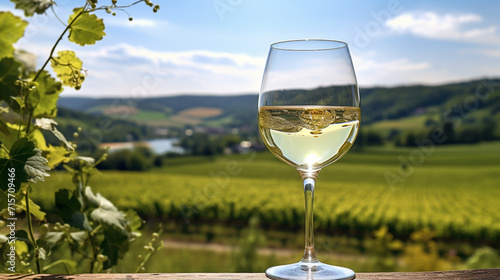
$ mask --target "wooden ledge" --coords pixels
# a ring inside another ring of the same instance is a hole
[[[262,273],[157,273],[125,274],[87,274],[61,275],[39,274],[41,275],[0,274],[0,279],[11,280],[17,279],[22,280],[91,280],[97,279],[116,280],[155,280],[159,279],[176,280],[186,280],[190,279],[197,280],[235,280],[239,279],[248,280],[267,280],[268,278]],[[381,273],[358,273],[356,279],[359,280],[390,280],[394,279],[403,280],[473,280],[500,280],[500,269],[481,269],[477,270],[448,271],[428,272],[403,272]]]

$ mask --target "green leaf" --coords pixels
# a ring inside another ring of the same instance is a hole
[[[40,238],[36,240],[36,242],[38,249],[38,257],[43,260],[45,260],[48,254],[50,254],[50,250],[51,248],[49,244],[46,240]]]
[[[17,256],[22,256],[23,254],[27,254],[29,253],[29,249],[28,247],[29,241],[22,241],[16,240],[15,245],[15,251]]]
[[[16,242],[17,244],[17,240],[29,243],[30,245],[31,243],[31,242],[28,236],[28,233],[24,230],[16,230],[15,232]]]
[[[19,126],[19,125],[7,122],[5,123],[7,127],[7,131],[0,130],[0,139],[2,143],[3,143],[5,147],[12,147],[13,145],[18,139],[26,136],[25,129],[26,131],[26,126],[24,125]],[[35,129],[27,136],[29,140],[34,142],[36,147],[42,150],[47,149],[47,145],[44,137],[42,133],[39,129]],[[0,149],[0,158],[8,158],[9,156],[8,152],[6,153],[5,149]]]
[[[0,234],[0,244],[2,244],[8,242],[8,240],[7,236],[2,234],[1,236]]]
[[[26,27],[28,23],[20,18],[15,16],[10,12],[0,12],[0,26],[2,27],[0,30],[0,59],[7,57],[12,57],[14,52],[13,44],[19,40],[23,35]]]
[[[48,161],[47,166],[48,166],[52,169],[53,169],[63,163],[69,162],[70,158],[68,156],[70,152],[65,148],[61,146],[53,146],[49,144],[47,148],[43,150],[43,154],[47,159]]]
[[[18,88],[14,83],[20,78],[21,74],[22,64],[18,62],[12,58],[4,58],[0,60],[0,100],[3,100],[10,104],[14,101],[10,98],[18,95]],[[0,51],[1,53],[1,46]]]
[[[55,208],[57,209],[59,214],[65,223],[67,223],[74,227],[81,229],[87,230],[91,231],[92,229],[90,225],[86,216],[81,212],[82,204],[74,193],[66,189],[61,189],[55,193]]]
[[[42,150],[42,154],[45,149],[47,149],[47,144],[44,136],[40,129],[33,129],[27,137],[28,137],[28,139],[34,142],[36,147],[37,148],[41,150]],[[27,134],[23,133],[20,135],[24,136]]]
[[[68,151],[73,151],[74,149],[71,143],[67,141],[64,135],[59,131],[56,129],[57,122],[52,119],[45,118],[35,119],[35,126],[39,127],[42,129],[51,131],[55,137],[63,143]]]
[[[6,147],[12,147],[13,144],[18,140],[19,130],[20,129],[19,125],[6,122],[5,124],[7,129],[5,132],[2,128],[2,130],[0,130],[0,138],[5,148]],[[2,148],[0,148],[0,158],[7,158],[9,157],[9,153]],[[22,137],[22,134],[20,134],[20,137]]]
[[[75,232],[70,232],[70,237],[75,241],[78,243],[82,243],[87,239],[88,235],[89,234],[85,231],[79,231]]]
[[[96,43],[96,41],[101,40],[105,34],[104,29],[104,24],[102,19],[97,18],[97,16],[86,12],[82,12],[82,8],[77,8],[73,10],[74,13],[70,17],[68,21],[69,24],[73,23],[70,28],[69,41],[73,42],[82,46],[87,45],[91,45]]]
[[[19,111],[24,109],[25,107],[24,99],[20,96],[11,96],[11,101],[13,101],[12,104],[15,104],[21,110],[17,110],[17,108],[16,107],[16,111],[20,112]]]
[[[135,233],[135,236],[139,236],[141,235],[140,228],[143,226],[144,222],[141,217],[137,214],[137,212],[131,209],[129,209],[126,213],[126,218],[128,226],[128,228],[130,231]]]
[[[103,263],[103,268],[104,270],[108,269],[117,264],[118,259],[122,258],[129,249],[130,242],[128,235],[124,235],[123,232],[119,231],[109,228],[103,233],[105,237],[101,244],[101,248],[104,255],[108,256],[108,260]]]
[[[23,191],[20,191],[16,193],[14,198],[12,196],[8,197],[8,195],[6,192],[0,191],[0,210],[4,209],[0,214],[5,215],[9,215],[9,212],[7,208],[7,199],[14,199],[16,207],[24,211],[26,211],[26,205],[25,196]],[[41,221],[45,219],[45,217],[46,213],[42,211],[41,210],[40,206],[36,204],[30,199],[29,198],[30,211],[32,215],[36,218]]]
[[[52,62],[52,66],[58,77],[62,82],[63,86],[68,86],[74,88],[78,90],[81,88],[81,85],[85,78],[85,76],[82,72],[82,61],[77,57],[73,51],[58,51],[58,57],[53,58]]]
[[[42,238],[47,242],[50,247],[53,247],[57,245],[62,240],[64,236],[64,232],[47,232]]]
[[[46,164],[48,161],[41,156],[41,150],[35,148],[35,143],[24,137],[14,143],[11,148],[9,154],[9,158],[0,158],[0,170],[1,190],[7,190],[7,185],[2,182],[9,182],[10,174],[14,173],[15,177],[14,184],[17,192],[21,183],[31,181],[44,180],[44,176],[49,176],[49,174],[45,172],[50,169]],[[15,172],[11,172],[13,167]]]
[[[127,223],[124,213],[120,211],[108,200],[98,193],[94,195],[90,187],[88,185],[85,189],[84,194],[88,201],[89,205],[95,208],[91,213],[90,216],[93,220],[98,222],[109,226],[114,227],[120,230],[124,230]]]
[[[59,95],[62,91],[62,85],[53,78],[50,75],[47,71],[43,71],[39,76],[36,81],[38,84],[35,91],[31,92],[28,98],[28,105],[33,111],[33,117],[38,118],[52,118],[56,117],[57,113],[57,103]]]
[[[46,172],[50,170],[50,167],[47,166],[48,160],[46,159],[42,156],[42,152],[39,148],[35,148],[36,154],[29,158],[28,159],[25,164],[24,169],[27,175],[28,175],[29,181],[34,182],[38,181],[36,180],[44,181],[44,177],[49,177],[50,175]]]
[[[9,182],[10,174],[14,174],[15,178],[14,183],[16,191],[18,190],[22,182],[27,182],[29,178],[24,170],[25,162],[32,156],[36,155],[35,147],[34,143],[30,141],[26,138],[22,138],[14,143],[9,153],[9,158],[4,158],[0,159],[0,179],[2,183],[0,185],[3,191],[6,191],[8,188],[4,182]]]
[[[10,1],[16,4],[15,8],[24,10],[25,17],[26,16],[33,16],[34,13],[41,14],[43,14],[53,3],[53,1],[49,0],[12,0]]]
[[[36,218],[41,221],[43,221],[45,218],[46,213],[42,211],[40,206],[36,204],[30,199],[29,198],[30,212],[35,218]],[[25,212],[26,210],[26,206],[25,199],[22,199],[21,202],[21,210],[22,208]]]

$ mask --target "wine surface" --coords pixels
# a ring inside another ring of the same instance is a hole
[[[261,135],[267,147],[276,157],[300,170],[317,170],[341,158],[351,147],[358,133],[360,114],[360,108],[356,107],[312,106],[262,106],[259,111],[259,127]]]

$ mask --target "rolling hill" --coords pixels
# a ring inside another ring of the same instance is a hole
[[[484,79],[434,86],[413,85],[409,86],[360,88],[363,127],[385,133],[395,129],[404,131],[423,129],[436,123],[449,122],[471,125],[487,122],[500,122],[500,79]],[[59,106],[95,115],[103,115],[118,119],[131,121],[150,126],[175,127],[195,126],[230,127],[246,125],[256,125],[257,107],[258,94],[246,94],[242,95],[183,95],[147,98],[141,100],[109,98],[98,99],[88,98],[60,98]]]
[[[101,99],[85,98],[60,98],[59,105],[66,108],[96,115],[104,115],[120,119],[124,119],[151,126],[176,127],[204,125],[207,126],[223,126],[228,125],[235,126],[256,123],[257,101],[258,96],[255,94],[248,94],[244,95],[220,96],[191,95],[148,98],[140,100],[128,99],[105,98]]]

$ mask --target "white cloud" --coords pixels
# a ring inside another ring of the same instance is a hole
[[[500,58],[500,50],[498,49],[490,49],[486,50],[478,50],[477,52],[481,54],[489,57]]]
[[[114,95],[119,94],[123,96],[140,94],[150,96],[172,93],[181,93],[185,92],[198,93],[221,93],[258,92],[265,62],[265,57],[256,57],[245,54],[199,50],[172,52],[152,50],[144,47],[134,46],[127,44],[116,45],[88,50],[84,49],[77,51],[77,55],[81,58],[89,74],[81,90],[85,95]],[[65,94],[76,92],[67,90]]]
[[[126,44],[120,44],[115,46],[105,47],[98,50],[87,51],[83,50],[79,52],[82,57],[97,59],[98,61],[113,59],[117,60],[121,63],[125,60],[138,60],[144,62],[165,64],[177,67],[186,67],[194,69],[203,70],[215,73],[225,73],[227,74],[234,73],[235,68],[240,70],[245,69],[251,69],[262,68],[265,62],[265,58],[261,57],[255,57],[245,54],[239,54],[223,52],[217,52],[202,50],[182,51],[176,52],[156,51],[143,47]]]
[[[407,12],[387,21],[385,25],[394,31],[402,33],[410,33],[417,36],[428,38],[444,40],[469,41],[475,41],[479,43],[491,43],[495,44],[500,43],[500,37],[496,33],[497,29],[496,26],[480,27],[470,27],[471,24],[480,23],[484,20],[480,15],[470,13],[464,14],[439,14],[432,12]]]
[[[377,61],[369,59],[364,59],[360,58],[357,64],[356,70],[361,71],[391,71],[398,72],[417,71],[427,69],[432,65],[428,62],[417,62],[419,63],[410,62],[408,59],[404,58],[388,61]]]
[[[425,83],[436,83],[445,81],[449,77],[441,73],[437,76],[435,70],[432,70],[432,64],[426,61],[414,62],[407,58],[401,58],[385,61],[377,59],[377,54],[373,52],[371,53],[363,54],[361,55],[353,54],[353,61],[358,79],[358,83],[362,86],[393,85],[397,85],[422,82]]]
[[[491,58],[500,58],[500,49],[496,48],[489,49],[485,48],[477,48],[473,49],[465,49],[461,50],[458,52],[459,54],[467,56],[468,55],[474,55],[479,54],[479,55]],[[498,70],[494,72],[498,72]]]

